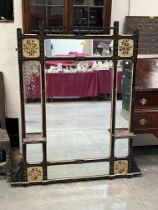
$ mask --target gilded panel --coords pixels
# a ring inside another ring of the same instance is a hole
[[[132,57],[133,55],[134,41],[131,39],[119,39],[118,46],[118,56],[121,57]]]
[[[114,174],[117,175],[126,175],[128,172],[128,160],[118,160],[114,162]]]
[[[40,166],[35,166],[33,167],[28,167],[27,170],[27,181],[30,182],[42,182],[43,180],[43,168]]]
[[[23,39],[22,44],[22,53],[25,58],[38,58],[40,55],[40,44],[38,39],[30,38],[26,38],[28,39]]]

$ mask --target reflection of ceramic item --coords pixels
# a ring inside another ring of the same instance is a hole
[[[58,73],[58,70],[54,70],[53,73]]]
[[[86,70],[88,71],[86,72],[90,72],[94,71],[90,68]]]
[[[102,62],[100,60],[98,63],[98,69],[102,69]]]
[[[110,55],[110,51],[109,50],[107,47],[104,47],[102,52],[102,56],[106,56]]]
[[[99,51],[98,53],[97,48],[94,53],[94,56],[100,56]]]
[[[53,71],[50,67],[48,70],[48,73],[52,73]]]
[[[57,64],[57,69],[59,72],[62,71],[62,64],[60,63]]]
[[[97,70],[97,64],[95,60],[92,66],[92,70]]]
[[[68,73],[71,72],[67,69],[66,68],[64,72],[66,73]]]
[[[81,71],[79,70],[81,70],[81,65],[79,64],[81,63],[77,64],[77,70]]]
[[[108,60],[107,62],[106,60],[103,64],[103,69],[105,70],[109,70],[110,69],[109,64]]]

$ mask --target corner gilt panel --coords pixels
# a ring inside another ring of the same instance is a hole
[[[39,166],[35,167],[28,167],[27,170],[27,181],[31,183],[32,181],[32,183],[35,182],[42,182],[43,180],[43,168]]]
[[[29,38],[27,39],[23,39],[22,42],[22,51],[23,57],[28,58],[38,58],[40,55],[40,44],[38,39]]]
[[[118,56],[121,57],[132,57],[133,55],[134,41],[131,39],[119,39],[118,46]]]
[[[118,160],[114,162],[114,174],[117,175],[126,175],[128,172],[128,161],[126,160]]]

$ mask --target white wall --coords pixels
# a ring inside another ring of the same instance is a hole
[[[62,39],[63,40],[56,39],[54,39],[51,41],[53,46],[52,55],[67,54],[70,52],[77,52],[82,53],[83,51],[85,40],[70,40],[72,39],[68,40],[70,39],[66,40]]]
[[[158,0],[131,0],[130,7],[130,16],[158,16]],[[116,0],[112,0],[114,1]]]
[[[17,46],[16,29],[18,27],[22,27],[22,9],[21,0],[14,0],[14,22],[7,23],[1,22],[0,25],[0,71],[2,71],[4,75],[5,89],[6,95],[5,93],[6,99],[6,111],[7,117],[19,117],[20,115],[20,106],[19,85],[19,77],[18,68],[17,53],[15,50]]]
[[[111,24],[112,26],[114,21],[119,21],[120,28],[120,32],[122,35],[124,28],[125,16],[128,16],[129,14],[129,4],[130,6],[129,1],[131,0],[112,0],[112,7],[111,20]]]
[[[125,16],[129,16],[127,15],[134,16],[158,16],[158,0],[112,0],[112,7],[111,20],[111,24],[112,26],[114,21],[119,21],[120,25],[120,33],[123,33],[124,28]]]

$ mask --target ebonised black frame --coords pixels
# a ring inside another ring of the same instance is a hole
[[[19,166],[19,170],[16,175],[12,176],[12,186],[22,186],[53,183],[70,182],[92,180],[97,180],[109,178],[110,179],[121,177],[132,177],[141,175],[141,172],[135,163],[132,148],[132,142],[134,137],[132,124],[133,102],[133,98],[134,76],[137,59],[138,47],[138,31],[135,31],[133,35],[119,35],[119,23],[114,21],[114,26],[110,28],[112,35],[103,35],[98,29],[96,34],[92,28],[85,29],[81,27],[76,34],[67,35],[61,34],[53,34],[49,31],[40,30],[38,34],[23,34],[21,29],[17,29],[18,47],[18,56],[19,66],[20,82],[21,104],[22,143],[23,155],[21,162]],[[51,162],[47,161],[47,148],[46,109],[46,101],[45,78],[45,62],[49,60],[75,60],[79,61],[94,60],[98,60],[98,56],[78,57],[46,57],[44,53],[44,40],[47,39],[113,39],[113,55],[108,57],[99,57],[99,60],[110,60],[113,62],[112,79],[112,99],[111,122],[109,133],[111,142],[111,148],[110,157],[106,159],[104,158],[79,159],[75,160]],[[39,61],[41,65],[41,92],[42,114],[42,133],[26,134],[25,115],[24,85],[23,76],[23,62],[33,60]],[[133,61],[133,71],[131,93],[130,125],[128,129],[125,128],[117,129],[115,123],[116,116],[117,82],[117,68],[118,60],[127,59]],[[80,164],[91,163],[94,162],[110,162],[109,174],[107,175],[79,177],[77,178],[67,178],[48,180],[47,175],[47,167],[55,165]],[[39,143],[43,145],[43,160],[41,163],[31,164],[27,162],[26,152],[28,144],[39,144]],[[122,139],[127,138],[129,142],[129,155],[125,158],[117,158],[114,156],[115,144],[116,139]],[[39,55],[35,55],[25,53],[24,41],[30,40],[33,41],[34,39],[37,41],[36,46],[39,51]]]

